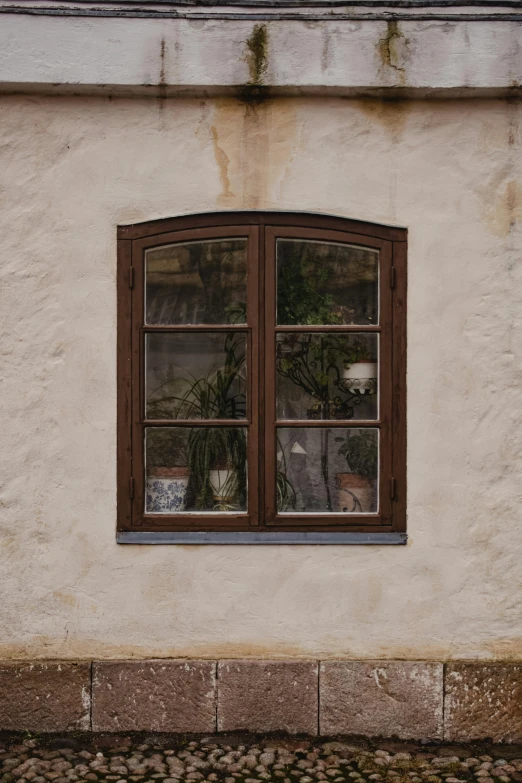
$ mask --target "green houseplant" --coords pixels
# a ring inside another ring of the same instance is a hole
[[[185,447],[186,463],[189,474],[187,493],[188,505],[198,510],[229,510],[233,508],[243,508],[246,501],[246,466],[247,452],[245,430],[240,427],[190,427]],[[226,335],[224,348],[225,358],[221,367],[213,366],[201,379],[190,375],[188,383],[184,382],[185,390],[179,393],[179,378],[174,375],[154,390],[147,403],[148,416],[152,418],[195,419],[242,419],[246,414],[246,396],[243,389],[242,376],[245,360],[244,341],[235,335]]]

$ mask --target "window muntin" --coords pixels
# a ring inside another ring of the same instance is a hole
[[[393,390],[394,379],[403,382],[403,369],[398,361],[405,324],[397,317],[395,333],[392,312],[393,241],[386,238],[387,229],[350,234],[350,221],[319,219],[292,216],[288,225],[272,226],[271,213],[245,213],[241,225],[212,224],[212,215],[191,230],[185,218],[171,221],[172,231],[133,240],[130,258],[137,284],[131,292],[133,379],[132,412],[128,418],[132,457],[129,480],[135,494],[127,514],[120,513],[119,529],[164,530],[400,530],[405,521],[399,518],[395,475],[402,476],[404,461],[403,397]],[[198,392],[233,374],[224,400],[214,401]],[[299,289],[288,295],[292,269]],[[210,268],[198,280],[193,274],[203,266]],[[320,275],[313,271],[318,259],[324,269]],[[175,288],[179,284],[187,294],[186,301]],[[124,476],[126,467],[119,458],[119,473]],[[125,453],[126,444],[119,444],[119,454]],[[397,302],[401,316],[404,302]]]

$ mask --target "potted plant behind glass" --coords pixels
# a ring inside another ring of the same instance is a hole
[[[188,462],[190,473],[188,492],[191,503],[198,510],[226,511],[244,508],[246,503],[246,488],[247,484],[246,473],[247,448],[245,431],[240,427],[207,427],[191,429],[188,446]]]
[[[360,340],[354,340],[350,347],[349,354],[344,358],[343,365],[343,371],[342,388],[349,393],[359,395],[371,395],[375,393],[377,389],[378,365],[376,360],[372,358],[369,344],[365,344]]]
[[[182,434],[173,430],[157,429],[152,432],[147,444],[146,457],[147,464],[146,469],[147,478],[146,487],[146,509],[148,513],[172,513],[184,511],[186,507],[187,491],[189,480],[189,470],[187,464],[187,457]]]
[[[200,427],[194,426],[189,428],[186,446],[186,457],[188,474],[186,496],[188,509],[224,511],[243,507],[246,501],[246,467],[247,451],[245,430],[241,427]],[[213,367],[201,378],[191,378],[183,394],[175,393],[177,378],[172,378],[161,385],[165,392],[161,397],[156,389],[148,404],[149,415],[155,418],[163,416],[174,419],[240,419],[246,416],[246,395],[237,382],[242,377],[245,361],[244,345],[241,339],[231,334],[226,337],[224,349],[225,357],[223,365],[217,368]]]
[[[365,513],[377,511],[378,442],[378,433],[374,430],[369,429],[357,434],[348,432],[345,437],[336,437],[335,441],[342,444],[338,450],[338,454],[345,457],[350,472],[336,474],[336,479],[338,490],[337,504],[340,511],[347,513]]]

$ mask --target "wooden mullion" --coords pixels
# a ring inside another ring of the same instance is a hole
[[[266,521],[266,511],[265,507],[266,489],[266,475],[264,461],[260,455],[266,453],[266,356],[265,321],[266,315],[265,311],[266,263],[265,257],[266,253],[266,239],[264,226],[258,227],[258,255],[257,284],[258,288],[256,300],[257,308],[257,330],[258,364],[258,448],[257,471],[258,482],[257,493],[257,525],[265,527]]]
[[[144,429],[141,423],[145,396],[145,373],[143,343],[140,330],[144,320],[144,267],[143,252],[136,242],[132,244],[132,262],[134,270],[134,283],[131,291],[132,305],[132,448],[132,476],[133,480],[132,503],[133,527],[142,528],[145,490],[144,483]]]
[[[393,377],[392,373],[393,349],[392,296],[393,291],[390,285],[390,270],[392,266],[392,243],[385,243],[380,252],[379,275],[379,318],[382,328],[379,338],[379,361],[378,365],[379,379],[378,387],[379,397],[379,417],[381,422],[379,440],[379,509],[382,521],[391,524],[392,518],[392,504],[390,492],[390,482],[393,477],[392,464],[393,435],[392,430],[392,391]]]
[[[311,524],[304,521],[303,517],[287,524],[280,516],[275,526],[259,525],[253,530],[248,523],[248,515],[239,516],[231,520],[222,516],[214,521],[207,515],[195,520],[190,519],[188,515],[183,515],[179,522],[173,517],[165,517],[164,521],[155,519],[155,515],[146,515],[143,519],[143,527],[138,529],[143,531],[168,532],[173,531],[180,532],[184,531],[199,532],[238,532],[242,531],[261,532],[311,532]],[[347,532],[368,533],[391,532],[391,526],[378,523],[366,523],[362,517],[358,516],[351,522],[347,519],[350,515],[344,514],[345,521],[338,523],[321,518],[322,522],[313,522],[318,532]]]
[[[144,514],[143,518],[148,530],[151,525],[162,530],[168,527],[170,529],[204,529],[209,530],[230,527],[231,529],[244,528],[248,528],[250,516],[247,512],[230,513],[208,512],[192,512],[188,513],[181,513],[173,515],[165,514]]]
[[[186,332],[221,333],[225,332],[236,333],[247,333],[251,332],[251,328],[246,324],[239,325],[233,324],[216,325],[208,324],[182,324],[164,325],[146,324],[141,327],[142,334],[155,333],[182,333]]]
[[[283,526],[291,528],[295,526],[308,528],[313,525],[321,529],[328,527],[335,529],[342,527],[362,526],[366,529],[372,530],[376,527],[382,528],[389,530],[391,525],[383,523],[382,514],[359,514],[339,513],[335,512],[322,514],[318,513],[311,514],[309,513],[291,513],[277,514],[275,518],[274,524],[278,529]],[[354,520],[350,524],[350,517]]]
[[[407,272],[406,255],[407,247],[405,242],[396,242],[393,246],[393,266],[395,270],[395,284],[392,301],[393,347],[392,427],[393,437],[392,453],[393,457],[392,469],[396,487],[396,493],[392,505],[393,527],[399,532],[405,532],[406,526],[407,477],[406,473],[407,459],[406,375],[407,367],[407,320],[406,316]]]
[[[242,427],[246,428],[251,422],[247,419],[232,419],[228,420],[222,419],[160,419],[143,419],[143,426],[148,427],[211,427],[219,427],[223,428],[234,427]]]
[[[362,332],[369,333],[380,333],[382,328],[380,325],[364,325],[347,324],[343,325],[276,325],[273,330],[277,333],[286,333],[290,332],[295,333],[354,333]]]
[[[264,448],[265,524],[269,526],[273,525],[277,516],[276,497],[276,431],[275,427],[276,415],[276,351],[275,340],[276,312],[276,262],[275,253],[276,229],[268,225],[265,229],[265,248],[264,259],[265,271],[264,294],[265,299],[264,308],[265,327],[264,338],[265,363],[264,367],[265,385],[264,391],[265,405],[265,431]]]
[[[306,420],[297,420],[278,420],[274,423],[276,428],[365,428],[379,428],[382,424],[382,420],[358,420],[354,419],[344,420],[337,419],[333,420],[322,419]]]
[[[117,350],[117,530],[130,530],[132,522],[132,508],[130,488],[132,474],[132,387],[131,383],[132,375],[131,351],[132,339],[132,310],[129,283],[132,266],[132,242],[128,240],[120,240],[118,244],[117,293],[117,327],[118,331]]]
[[[252,526],[257,526],[259,522],[259,406],[259,379],[260,375],[259,360],[259,227],[250,225],[248,235],[247,258],[247,322],[250,328],[248,336],[247,355],[247,418],[249,422],[247,432],[247,490],[248,518],[246,524]]]

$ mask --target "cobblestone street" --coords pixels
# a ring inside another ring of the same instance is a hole
[[[325,742],[244,737],[211,737],[196,741],[158,735],[143,741],[143,737],[98,736],[24,739],[9,737],[0,742],[0,783],[27,781],[34,783],[62,783],[96,781],[112,781],[116,783],[152,783],[157,780],[166,783],[207,783],[262,783],[267,780],[282,783],[310,783],[320,781],[363,783],[369,781],[392,783],[499,783],[522,782],[522,746],[467,746],[395,743],[357,744],[335,741]]]

